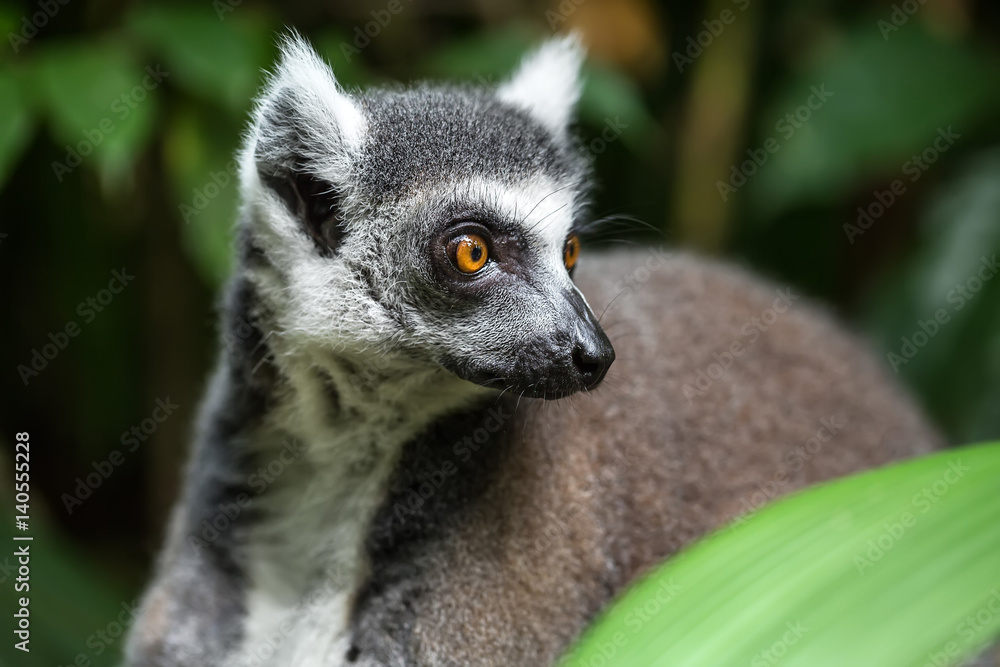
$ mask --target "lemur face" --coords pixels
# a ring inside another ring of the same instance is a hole
[[[334,353],[362,359],[371,356],[443,369],[465,381],[552,399],[597,386],[614,358],[613,348],[571,277],[580,250],[575,228],[585,214],[589,165],[576,149],[567,129],[577,97],[581,47],[572,39],[551,42],[527,59],[512,79],[495,90],[430,87],[349,94],[339,88],[327,66],[299,39],[285,43],[282,62],[258,105],[243,157],[243,183],[251,245],[262,266],[256,271],[258,286],[273,312],[280,333],[320,355]]]

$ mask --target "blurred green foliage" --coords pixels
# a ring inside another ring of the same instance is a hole
[[[71,0],[43,21],[40,2],[0,2],[0,262],[8,315],[1,348],[6,379],[0,436],[27,429],[39,443],[33,476],[36,536],[35,643],[29,664],[67,664],[79,653],[101,666],[115,663],[120,640],[96,655],[94,633],[105,629],[132,600],[146,576],[173,495],[191,419],[216,344],[211,300],[228,273],[231,230],[237,211],[233,158],[261,74],[273,62],[276,34],[293,25],[315,44],[348,88],[425,77],[496,83],[515,65],[525,50],[557,29],[579,29],[593,48],[580,107],[580,133],[598,168],[595,215],[629,214],[646,223],[611,228],[619,239],[697,247],[674,215],[671,187],[690,167],[676,150],[686,137],[702,137],[713,173],[692,194],[725,230],[722,242],[699,250],[729,255],[827,302],[869,336],[887,363],[939,308],[950,318],[897,372],[956,443],[1000,437],[1000,280],[988,280],[959,310],[948,296],[1000,248],[1000,56],[1000,11],[988,0],[925,5],[887,38],[877,23],[893,14],[892,2],[774,2],[739,17],[680,72],[672,59],[727,3],[584,0],[575,4],[536,2],[457,7],[441,0],[408,7],[359,48],[356,38],[379,3],[218,1],[165,3]],[[117,446],[120,434],[147,416],[154,398],[172,395],[183,407],[76,511],[68,514],[61,497]],[[80,321],[76,305],[106,284],[109,272],[124,265],[137,279],[26,386],[15,369],[69,320]],[[718,71],[744,72],[749,60],[751,77],[741,109],[727,120],[730,100],[721,94],[709,113],[688,113],[691,98]],[[781,137],[780,148],[719,208],[718,184],[770,137]],[[804,103],[816,85],[835,93],[786,139],[775,126]],[[914,180],[906,167],[948,127],[961,136]],[[905,188],[859,236],[847,230],[899,179]],[[730,142],[712,142],[719,123],[733,123]],[[625,127],[619,138],[595,143],[610,124]],[[739,38],[747,51],[727,50]],[[5,468],[0,491],[9,498]]]
[[[960,133],[989,121],[1000,102],[1000,88],[996,87],[998,73],[994,63],[981,57],[975,44],[940,40],[918,24],[896,34],[888,44],[872,26],[863,24],[840,37],[823,60],[797,73],[779,88],[761,117],[777,119],[804,102],[810,93],[810,87],[821,83],[832,94],[830,103],[823,105],[761,171],[750,194],[756,219],[765,224],[788,208],[813,203],[832,204],[848,194],[860,176],[898,169],[906,159],[929,146],[940,126],[952,126]],[[765,136],[774,130],[765,126],[759,131]]]
[[[1000,530],[1000,443],[943,452],[822,484],[770,505],[708,537],[651,573],[603,613],[564,661],[562,667],[601,665],[608,667],[723,667],[781,665],[789,667],[840,667],[845,664],[890,667],[967,664],[1000,636],[1000,616],[989,609],[1000,596]],[[944,486],[933,505],[921,492]]]

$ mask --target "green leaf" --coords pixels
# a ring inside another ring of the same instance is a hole
[[[205,99],[223,104],[233,112],[240,113],[248,109],[259,82],[261,68],[269,64],[270,32],[266,26],[250,20],[239,20],[248,8],[236,7],[233,14],[225,14],[221,17],[208,5],[200,7],[146,6],[140,8],[130,17],[129,28],[162,59],[162,66],[171,72],[172,82]]]
[[[781,146],[760,169],[748,186],[751,206],[763,220],[772,219],[791,206],[807,203],[835,201],[866,176],[883,171],[901,178],[903,165],[913,155],[933,146],[939,129],[950,127],[965,138],[980,123],[988,121],[1000,106],[996,82],[998,69],[994,61],[981,57],[968,43],[933,35],[914,21],[884,41],[874,21],[866,21],[850,28],[829,52],[799,73],[764,105],[756,149],[771,137]],[[814,88],[824,87],[831,95],[814,109],[804,108]]]
[[[470,38],[452,41],[427,56],[421,64],[423,73],[428,76],[446,79],[462,78],[497,83],[511,73],[529,50],[541,42],[537,35],[523,24],[513,24],[501,30],[496,30]]]
[[[4,184],[19,156],[31,137],[31,109],[20,88],[18,80],[12,72],[0,70],[0,188]]]
[[[915,253],[872,291],[865,305],[867,330],[886,356],[888,363],[924,397],[933,416],[960,442],[991,437],[1000,427],[1000,329],[1000,275],[995,265],[1000,253],[1000,192],[995,185],[1000,181],[1000,149],[994,148],[968,159],[922,208],[919,245]]]
[[[644,103],[639,90],[632,80],[617,70],[589,62],[583,71],[584,83],[579,106],[580,119],[593,126],[601,128],[606,127],[615,132],[619,132],[624,144],[636,153],[647,152],[655,143],[650,138],[656,131],[656,124]]]
[[[345,88],[357,88],[372,82],[374,77],[364,66],[363,57],[353,52],[353,37],[343,30],[334,28],[322,32],[312,37],[311,41],[317,51],[330,65],[338,82]]]
[[[36,66],[37,85],[56,141],[62,145],[65,156],[61,162],[71,170],[80,164],[94,161],[102,170],[106,182],[124,177],[149,139],[156,113],[157,88],[162,82],[134,60],[131,53],[121,45],[113,43],[62,44],[51,47],[41,55]]]
[[[178,218],[181,225],[183,246],[206,283],[218,287],[229,273],[232,251],[232,232],[237,214],[239,188],[234,154],[239,135],[227,124],[214,124],[192,108],[182,108],[174,116],[166,134],[166,165],[175,196]]]
[[[740,665],[909,667],[931,663],[936,654],[948,654],[947,665],[976,654],[1000,634],[1000,442],[990,445],[952,450],[828,483],[765,507],[753,516],[689,548],[632,588],[601,617],[567,658],[563,665],[726,667]]]
[[[24,27],[22,21],[24,16],[13,7],[5,5],[0,5],[0,35],[5,37],[6,44],[0,50],[0,61],[8,60],[15,55],[15,44],[20,51],[20,44],[19,40],[23,38],[22,33]]]

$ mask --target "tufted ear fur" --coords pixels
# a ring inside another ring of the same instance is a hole
[[[262,183],[276,194],[322,252],[328,254],[336,252],[343,230],[340,207],[351,166],[351,156],[361,144],[366,131],[365,117],[356,102],[338,84],[331,69],[300,36],[293,33],[282,39],[280,61],[274,73],[269,77],[255,109],[245,158],[250,160]]]
[[[578,36],[570,36],[549,40],[538,49],[526,57],[511,78],[498,89],[497,94],[501,100],[524,109],[557,136],[567,133],[581,90],[580,70],[586,54]]]

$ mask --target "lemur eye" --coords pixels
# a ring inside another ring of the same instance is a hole
[[[578,236],[574,234],[569,237],[564,248],[564,263],[567,269],[568,270],[572,270],[576,264],[580,253],[580,242]]]
[[[463,273],[470,274],[477,272],[484,266],[488,258],[488,251],[487,244],[484,238],[478,235],[469,233],[455,237],[447,246],[447,252],[453,264]]]

